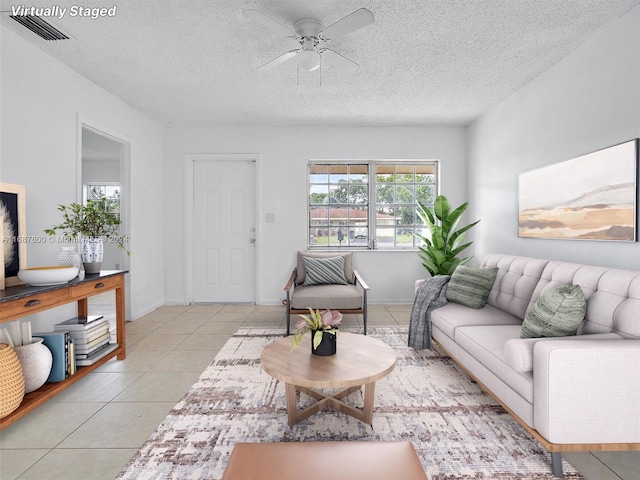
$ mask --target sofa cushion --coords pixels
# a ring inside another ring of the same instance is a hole
[[[476,309],[484,307],[496,277],[498,269],[494,268],[471,267],[464,265],[460,265],[455,269],[447,286],[446,295],[449,301],[461,304]]]
[[[504,349],[504,356],[507,363],[510,367],[519,372],[529,372],[533,370],[533,352],[535,344],[540,341],[568,340],[572,339],[581,340],[596,340],[619,339],[623,339],[623,337],[615,333],[582,335],[567,337],[537,338],[517,338],[508,340],[505,344]]]
[[[344,274],[344,257],[339,256],[324,258],[303,257],[303,262],[306,270],[304,285],[309,285],[332,284],[343,285],[347,284]]]
[[[291,307],[295,309],[306,309],[310,308],[317,309],[360,309],[363,305],[363,295],[361,290],[356,285],[329,285],[297,286],[294,290],[291,299]]]
[[[586,311],[586,300],[582,288],[578,285],[564,285],[545,292],[527,314],[522,325],[521,338],[528,338],[569,336],[575,334],[584,319]]]
[[[300,251],[297,253],[296,276],[295,285],[304,284],[306,271],[303,258],[305,257],[316,258],[326,258],[340,256],[344,257],[344,275],[348,283],[354,283],[353,262],[353,252],[314,252]]]
[[[504,346],[511,339],[519,337],[520,329],[518,325],[491,325],[487,326],[461,327],[456,329],[455,340],[465,351],[508,385],[528,402],[533,404],[533,376],[531,372],[518,373],[507,364],[504,354]]]
[[[454,339],[455,335],[455,331],[458,327],[465,326],[492,325],[517,325],[518,329],[521,327],[521,319],[487,304],[483,309],[470,309],[460,304],[454,303],[449,303],[446,305],[436,309],[431,313],[431,324],[439,329],[450,338]]]
[[[486,254],[480,266],[487,267],[497,267],[499,271],[487,301],[488,304],[510,313],[522,320],[525,316],[533,293],[549,260],[536,259],[511,255],[493,254]]]

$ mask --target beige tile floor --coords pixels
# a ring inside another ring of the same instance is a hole
[[[200,305],[195,306],[164,306],[138,320],[127,324],[127,359],[120,362],[113,360],[0,433],[0,479],[43,480],[52,479],[113,480],[172,408],[188,390],[232,334],[241,326],[284,326],[284,309],[279,306]],[[640,452],[625,453],[579,453],[565,456],[590,480],[640,480]],[[370,305],[369,325],[395,325],[408,323],[411,305]],[[99,296],[91,302],[91,313],[112,313],[112,298]],[[352,314],[344,319],[345,326],[359,327],[361,318]]]

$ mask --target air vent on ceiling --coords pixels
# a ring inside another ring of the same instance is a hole
[[[45,40],[49,41],[64,40],[72,38],[64,33],[41,17],[33,15],[10,15],[10,17],[25,27]]]

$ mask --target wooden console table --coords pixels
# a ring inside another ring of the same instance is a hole
[[[7,427],[114,357],[123,361],[126,356],[125,321],[125,275],[128,271],[121,270],[117,271],[103,271],[99,274],[88,275],[82,280],[77,278],[67,283],[61,285],[34,287],[24,285],[6,288],[0,292],[0,324],[17,320],[23,317],[77,301],[77,316],[88,316],[88,298],[115,289],[116,338],[117,348],[91,365],[78,368],[75,374],[60,382],[46,383],[36,391],[26,394],[20,406],[13,412],[0,420],[0,431]]]

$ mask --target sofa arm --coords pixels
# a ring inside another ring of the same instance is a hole
[[[534,426],[542,436],[553,443],[640,443],[640,340],[625,339],[621,340],[539,341],[534,347]]]

